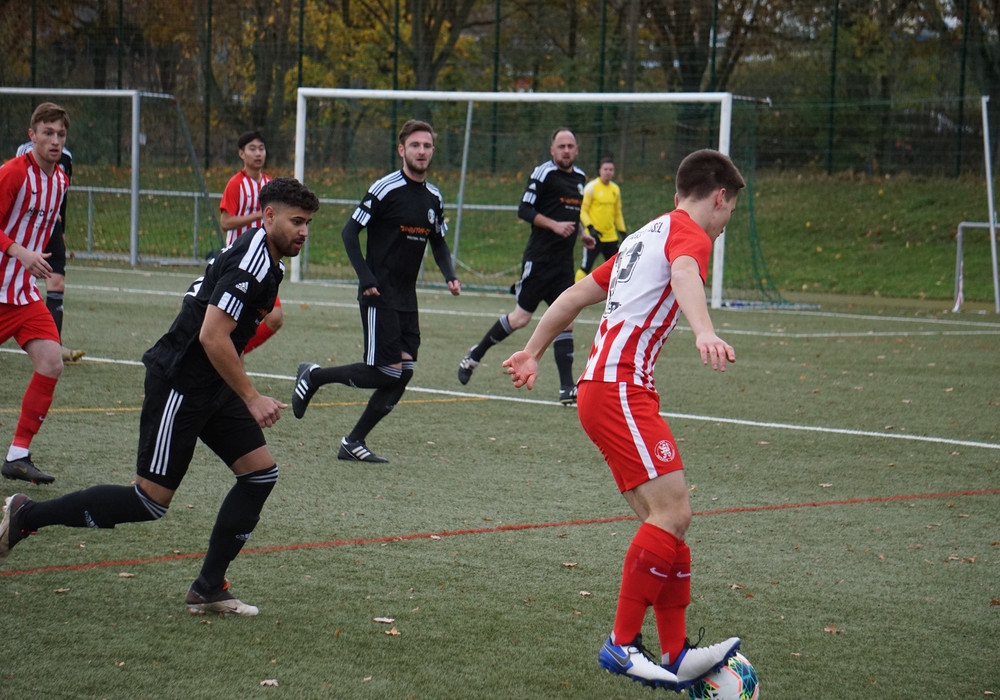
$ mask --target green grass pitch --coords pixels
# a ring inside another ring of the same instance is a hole
[[[465,388],[456,379],[457,362],[513,299],[504,295],[421,291],[423,341],[414,378],[400,405],[368,438],[373,450],[390,458],[389,465],[364,466],[336,460],[336,443],[354,424],[369,393],[333,385],[321,389],[301,422],[289,412],[266,434],[282,474],[252,539],[230,570],[234,593],[261,608],[257,618],[190,617],[183,604],[219,504],[233,479],[213,455],[201,447],[167,515],[161,521],[102,530],[48,528],[18,545],[0,570],[0,698],[648,698],[650,691],[600,670],[595,656],[612,623],[623,555],[637,525],[574,411],[558,405],[555,365],[547,355],[535,391],[514,390],[499,363],[528,339],[527,328],[493,350]],[[692,499],[693,602],[687,613],[690,636],[704,626],[708,643],[739,634],[767,698],[978,698],[1000,693],[1000,380],[1000,324],[992,315],[944,314],[949,304],[830,299],[820,310],[714,311],[717,329],[736,349],[738,361],[723,375],[702,367],[683,320],[660,355],[658,383],[662,410],[678,438]],[[51,413],[32,448],[37,464],[58,477],[50,488],[0,482],[0,496],[21,490],[40,500],[98,483],[131,480],[142,388],[141,354],[168,327],[195,272],[77,268],[69,270],[65,330],[66,344],[87,350],[86,360],[65,368]],[[245,362],[262,392],[289,401],[296,364],[358,362],[361,334],[353,287],[286,283],[281,290],[286,327]],[[9,342],[0,349],[0,437],[10,440],[30,366],[25,355]],[[589,348],[600,310],[594,307],[576,325],[577,371]],[[645,637],[657,649],[651,617]]]

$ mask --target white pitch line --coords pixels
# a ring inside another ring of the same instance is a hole
[[[668,412],[661,412],[660,415],[671,418],[784,430],[845,435],[856,437],[883,438],[994,450],[1000,450],[1000,444],[952,439],[940,437],[902,434],[818,426],[809,426],[713,416]],[[453,397],[503,401],[516,403],[564,407],[556,401],[456,391],[412,386],[407,387],[407,391]],[[142,366],[140,361],[123,360],[85,356],[79,361],[134,366]],[[254,372],[248,372],[248,376],[294,382],[296,377],[290,375]],[[20,349],[0,348],[0,352],[23,354]]]
[[[781,331],[762,331],[719,328],[720,335],[737,335],[794,339],[908,337],[977,336],[1000,335],[1000,325],[983,322],[868,316],[854,316],[847,314],[824,313],[803,311],[799,313],[851,319],[975,326],[984,327],[989,330],[941,331],[879,331],[792,333]],[[183,293],[176,291],[153,290],[138,288],[79,284],[72,287],[79,289],[117,294],[126,293],[159,296],[181,297]],[[458,317],[496,318],[496,312],[474,312],[449,309],[437,309],[424,307],[419,311],[423,315],[434,315]],[[357,302],[344,302],[283,298],[283,304],[302,305],[353,310],[357,309]],[[599,325],[600,319],[579,318],[574,323],[582,325]],[[676,330],[689,331],[689,327],[679,323]]]

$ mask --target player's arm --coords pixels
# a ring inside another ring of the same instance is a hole
[[[262,212],[258,211],[247,215],[239,216],[232,214],[225,210],[220,209],[220,224],[223,229],[230,230],[235,230],[251,224],[261,219]]]
[[[526,386],[531,389],[537,376],[538,361],[555,338],[569,326],[584,307],[607,300],[607,292],[591,276],[587,276],[562,293],[552,305],[548,307],[525,346],[524,350],[515,353],[502,363],[516,387]]]
[[[623,216],[622,200],[619,187],[615,201],[615,226],[619,237],[624,237],[627,231]]]
[[[270,427],[280,418],[280,410],[288,406],[272,398],[264,396],[259,393],[248,376],[231,338],[231,334],[237,326],[237,321],[226,312],[217,306],[209,303],[199,334],[199,341],[211,363],[220,376],[246,404],[254,418],[261,427]]]
[[[580,223],[589,231],[592,236],[597,237],[597,232],[590,214],[590,209],[592,205],[594,188],[593,182],[587,184],[584,189],[582,202],[580,210]]]
[[[347,255],[359,279],[359,284],[363,294],[367,296],[373,295],[378,296],[377,279],[364,257],[360,242],[360,233],[363,229],[362,225],[353,218],[350,218],[345,225],[341,234]]]
[[[36,277],[46,278],[50,276],[52,269],[47,260],[50,254],[30,250],[17,243],[7,235],[5,231],[0,228],[0,253],[18,260],[27,271]],[[5,218],[14,206],[14,193],[20,189],[20,183],[15,181],[15,171],[11,168],[1,168],[0,173],[0,212],[3,212]]]
[[[711,364],[713,370],[725,371],[727,362],[736,362],[734,348],[717,336],[709,314],[704,285],[697,262],[692,256],[682,255],[671,261],[671,285],[676,299],[681,310],[695,335],[696,348],[700,351],[703,364]]]
[[[455,296],[459,295],[461,290],[461,285],[456,275],[451,253],[443,234],[430,236],[430,243],[435,262],[443,274],[451,294]]]

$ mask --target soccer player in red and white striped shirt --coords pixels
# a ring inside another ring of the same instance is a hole
[[[545,312],[526,347],[502,363],[516,386],[533,387],[543,351],[585,306],[606,301],[605,312],[578,387],[579,418],[586,432],[605,457],[621,493],[642,522],[626,553],[614,629],[598,654],[601,667],[649,685],[682,690],[725,662],[740,647],[738,636],[707,647],[692,646],[686,638],[685,612],[690,600],[691,557],[684,537],[692,517],[681,459],[669,427],[659,414],[659,398],[654,385],[654,366],[660,350],[682,311],[691,328],[703,363],[723,372],[736,357],[732,347],[716,335],[708,310],[704,288],[712,246],[728,222],[745,181],[728,157],[708,148],[691,154],[680,163],[676,178],[675,208],[625,239],[617,255],[562,294]],[[647,608],[654,610],[663,663],[651,662],[642,644],[641,629]]]
[[[255,130],[241,134],[237,142],[238,154],[245,166],[227,182],[220,205],[220,223],[227,235],[226,246],[232,246],[240,236],[249,231],[255,231],[262,226],[259,194],[262,187],[271,181],[271,177],[263,172],[266,156],[266,146],[261,132]],[[278,331],[284,322],[279,298],[272,310],[258,326],[256,333],[244,350],[245,355],[263,343]]]
[[[34,483],[53,483],[54,477],[39,470],[30,459],[30,446],[51,406],[55,387],[63,368],[59,331],[36,284],[37,277],[47,278],[53,273],[45,250],[59,216],[60,207],[69,184],[68,176],[58,165],[62,155],[70,120],[65,110],[55,104],[46,102],[39,105],[32,114],[28,133],[33,145],[32,150],[5,163],[0,169],[0,343],[12,337],[28,355],[33,365],[33,375],[24,394],[13,440],[0,471],[5,478],[25,480]]]

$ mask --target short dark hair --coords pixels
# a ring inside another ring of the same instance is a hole
[[[416,132],[425,131],[431,134],[432,140],[436,139],[436,135],[431,125],[425,121],[414,119],[410,119],[404,124],[399,133],[397,142],[401,145],[405,144],[406,139],[412,134]]]
[[[690,198],[701,199],[709,196],[715,191],[721,188],[725,188],[727,200],[732,200],[745,186],[744,179],[729,157],[714,149],[703,149],[694,152],[685,157],[678,168],[676,179],[677,194],[682,198]]]
[[[296,207],[308,212],[316,212],[320,205],[319,199],[311,190],[294,178],[288,177],[279,177],[273,179],[261,188],[258,198],[261,209],[272,204],[278,204]]]
[[[59,121],[63,122],[65,128],[68,130],[70,125],[70,120],[65,109],[51,102],[43,102],[36,107],[32,114],[29,126],[33,131],[38,123],[47,123]]]
[[[607,164],[609,163],[613,165],[615,161],[613,157],[609,156],[604,156],[606,157],[602,157],[599,164],[602,165]]]
[[[245,146],[254,140],[259,140],[266,145],[266,143],[260,130],[253,130],[242,133],[239,137],[237,141],[238,150],[243,150]]]

